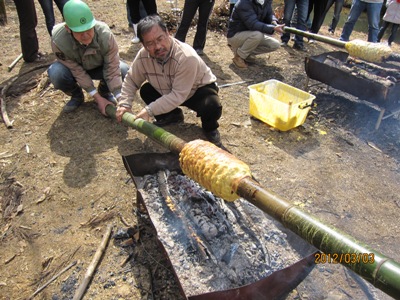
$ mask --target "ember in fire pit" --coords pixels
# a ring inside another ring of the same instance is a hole
[[[336,51],[322,54],[305,58],[305,70],[308,77],[326,84],[332,87],[357,97],[360,99],[377,105],[380,112],[375,128],[378,129],[382,120],[394,115],[400,111],[400,66],[395,63],[383,63],[375,64],[356,59],[349,58],[348,52]],[[390,110],[391,114],[384,116],[386,110]],[[308,79],[305,87],[308,87]]]
[[[286,236],[267,215],[248,202],[240,199],[234,202],[226,202],[203,188],[197,183],[182,174],[173,161],[173,156],[166,154],[162,160],[163,154],[148,154],[147,159],[143,159],[143,154],[124,157],[124,162],[137,187],[137,203],[145,208],[157,233],[158,238],[170,261],[184,296],[194,300],[207,299],[261,299],[282,297],[295,288],[308,274],[314,266],[314,254],[302,259],[286,240]],[[163,161],[163,167],[155,173],[143,175],[144,171],[143,166],[148,166],[149,170],[155,171],[154,163]],[[171,169],[165,169],[166,161],[170,161]],[[139,173],[135,172],[135,167],[138,163]]]

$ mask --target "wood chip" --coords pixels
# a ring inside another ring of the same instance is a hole
[[[373,142],[369,142],[369,140],[367,143],[370,147],[379,152],[382,153],[383,151],[376,146]]]

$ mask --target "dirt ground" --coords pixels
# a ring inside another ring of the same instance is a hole
[[[28,72],[9,87],[5,100],[7,112],[13,127],[0,126],[0,196],[1,203],[0,240],[0,299],[26,299],[55,276],[54,280],[36,295],[34,299],[71,299],[81,281],[110,223],[113,227],[112,238],[86,292],[85,299],[180,299],[181,295],[171,269],[158,247],[150,227],[137,216],[135,187],[123,164],[121,156],[136,153],[167,151],[159,145],[137,132],[102,116],[89,98],[74,114],[62,114],[62,108],[69,98],[46,84],[46,66],[53,61],[43,16],[37,4],[40,51],[48,53],[46,62],[27,64],[20,61],[10,73],[7,68],[20,53],[18,21],[13,1],[7,0],[8,24],[1,28],[0,89],[4,89],[11,77]],[[243,81],[247,83],[221,88],[220,95],[223,107],[220,129],[223,145],[237,157],[249,165],[255,177],[265,187],[327,223],[333,225],[380,252],[400,262],[400,229],[399,225],[400,209],[400,121],[393,117],[383,120],[379,130],[374,129],[379,113],[373,106],[362,103],[350,95],[311,81],[307,91],[317,97],[304,125],[282,133],[249,116],[249,93],[246,85],[276,79],[301,89],[305,87],[304,57],[338,49],[320,42],[306,45],[308,52],[299,52],[289,48],[282,48],[270,54],[258,56],[247,70],[238,70],[231,62],[232,55],[223,32],[209,30],[203,58],[217,76],[219,85]],[[319,264],[311,273],[286,299],[392,299],[341,265]],[[88,0],[96,19],[108,22],[119,42],[121,59],[131,62],[140,46],[132,44],[123,1]],[[192,112],[185,110],[185,124],[166,127],[168,131],[188,141],[202,137],[199,121]],[[316,249],[307,247],[286,230],[289,242],[304,256]],[[170,13],[172,4],[158,2],[159,12]],[[351,38],[367,39],[365,34],[355,32]],[[224,28],[223,18],[213,26]],[[187,37],[190,44],[194,34],[193,28]],[[323,26],[320,34],[327,34],[327,27]],[[398,52],[400,47],[396,44],[392,47]],[[57,21],[62,21],[57,10]]]

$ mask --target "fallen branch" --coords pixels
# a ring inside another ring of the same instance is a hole
[[[73,300],[81,300],[93,276],[95,270],[104,252],[108,242],[111,235],[112,227],[111,223],[107,228],[105,235],[103,237],[102,241],[97,250],[95,254],[91,263],[88,268],[84,278],[82,282],[76,291]]]
[[[12,122],[10,122],[9,118],[7,113],[5,100],[6,94],[7,91],[12,84],[13,82],[17,80],[18,76],[13,77],[15,78],[11,78],[9,82],[3,87],[0,98],[1,110],[3,120],[7,128],[12,128]]]
[[[43,65],[37,66],[27,71],[20,74],[14,76],[10,78],[3,83],[4,84],[0,97],[0,105],[2,118],[5,124],[9,129],[13,127],[12,122],[10,122],[9,118],[7,113],[5,100],[7,91],[14,82],[19,78],[29,73],[42,68],[46,68],[50,66],[50,64],[45,64],[47,65]]]
[[[28,299],[32,299],[40,292],[44,289],[51,283],[61,275],[75,265],[76,265],[77,261],[75,261],[73,262],[67,266],[57,274],[55,275],[47,282],[42,286],[37,289]]]

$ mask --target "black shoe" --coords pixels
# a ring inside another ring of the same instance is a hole
[[[295,43],[293,46],[293,49],[306,52],[307,51],[305,47],[302,45],[300,45]]]
[[[84,99],[82,98],[71,97],[70,102],[69,100],[65,106],[64,105],[63,111],[67,113],[75,111],[84,101]]]
[[[184,121],[184,116],[182,110],[179,109],[179,111],[175,113],[170,113],[165,116],[166,117],[161,118],[157,118],[157,120],[153,122],[153,124],[159,127],[161,127],[172,124],[181,123]]]
[[[219,147],[222,146],[221,140],[220,138],[220,134],[218,130],[216,128],[215,130],[207,132],[205,131],[204,133],[208,141],[214,144]]]
[[[202,56],[204,54],[203,49],[195,49],[196,53],[200,56]]]

